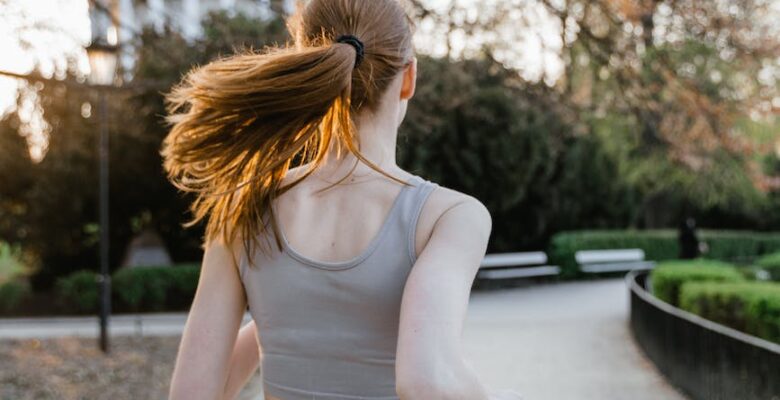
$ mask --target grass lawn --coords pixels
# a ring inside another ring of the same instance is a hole
[[[180,337],[114,337],[112,341],[112,353],[105,357],[99,350],[95,338],[66,338],[39,340],[0,340],[0,399],[24,400],[29,399],[56,399],[60,400],[81,399],[108,399],[113,400],[136,399],[167,399],[168,386]],[[259,399],[260,385],[258,373],[239,396],[239,400]]]

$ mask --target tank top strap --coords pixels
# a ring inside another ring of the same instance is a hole
[[[421,213],[423,207],[430,193],[439,185],[415,175],[406,182],[412,186],[405,186],[402,190],[399,196],[398,203],[394,209],[389,221],[393,227],[392,241],[394,246],[398,246],[404,248],[404,252],[408,253],[409,261],[413,264],[416,260],[415,243],[417,222]]]

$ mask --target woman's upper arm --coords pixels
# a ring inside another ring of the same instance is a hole
[[[227,378],[231,354],[246,307],[245,295],[234,256],[238,250],[236,245],[229,246],[214,240],[206,246],[198,285],[184,330],[171,382],[170,399],[218,399],[222,398]]]
[[[435,224],[430,238],[418,257],[405,285],[401,308],[396,364],[397,386],[399,390],[415,390],[421,399],[425,397],[420,391],[430,390],[441,396],[440,390],[458,390],[458,394],[451,398],[486,399],[484,390],[462,359],[460,340],[472,284],[486,249],[491,227],[490,215],[483,205],[469,196],[443,212]]]

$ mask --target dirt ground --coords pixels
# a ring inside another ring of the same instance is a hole
[[[117,400],[132,399],[165,399],[180,338],[176,337],[114,337],[112,341],[112,353],[105,357],[99,350],[95,339],[76,338],[13,340],[0,341],[0,400],[31,400],[56,399],[60,400],[103,399]],[[243,400],[256,399],[260,384],[257,373],[239,398]]]

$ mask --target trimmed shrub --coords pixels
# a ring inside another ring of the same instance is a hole
[[[10,311],[15,308],[31,294],[30,286],[26,282],[14,281],[11,281],[0,284],[0,311]]]
[[[780,233],[770,232],[772,233],[763,233],[758,235],[757,240],[759,241],[761,250],[760,254],[767,254],[776,253],[780,252]]]
[[[677,240],[677,233],[671,230],[636,231],[609,230],[611,231],[586,231],[566,232],[555,235],[552,239],[548,253],[550,262],[561,267],[562,271],[562,276],[567,277],[577,276],[580,274],[575,258],[575,252],[583,250],[625,249],[636,248],[644,250],[647,259],[657,261],[676,259],[679,255],[679,246]]]
[[[756,265],[762,269],[768,272],[771,280],[776,281],[780,281],[780,252],[765,256],[761,258],[757,261]]]
[[[708,250],[705,256],[710,259],[714,259],[739,263],[750,263],[759,255],[764,253],[762,239],[765,234],[748,231],[718,231],[704,230],[699,233],[699,239],[707,245]]]
[[[767,340],[780,343],[780,284],[771,282],[718,283],[708,282],[689,282],[682,285],[680,289],[680,307],[688,311],[710,320]]]
[[[114,274],[112,278],[112,289],[116,296],[120,301],[118,307],[126,306],[131,311],[139,311],[143,310],[158,311],[164,309],[166,296],[168,287],[165,270],[172,267],[135,267],[121,269]]]
[[[24,275],[28,269],[22,260],[22,251],[20,245],[12,245],[5,242],[0,242],[0,284],[12,281]]]
[[[643,250],[648,260],[658,261],[673,260],[679,257],[678,233],[674,230],[606,230],[602,231],[581,231],[563,232],[553,236],[548,251],[551,263],[561,266],[563,277],[580,276],[574,256],[577,251],[586,250],[623,249],[638,248]],[[709,250],[703,256],[710,259],[748,264],[761,255],[780,251],[780,234],[748,231],[731,231],[699,230],[698,235],[700,241],[705,242]]]
[[[98,282],[99,275],[93,271],[85,270],[80,270],[57,280],[55,288],[57,294],[63,301],[65,306],[78,313],[96,312],[99,305],[99,294],[100,294]]]
[[[173,267],[169,269],[168,273],[170,281],[170,288],[167,303],[168,307],[175,309],[188,309],[192,302],[197,286],[199,280],[201,267],[200,264],[181,264]]]
[[[190,305],[196,289],[200,272],[200,265],[187,264],[179,266],[168,266],[124,268],[116,272],[113,277],[113,288],[118,308],[133,312],[146,311],[176,310],[185,309]]]
[[[675,306],[679,306],[679,298],[680,288],[684,283],[697,281],[730,282],[739,282],[744,280],[743,276],[733,265],[718,261],[701,259],[686,261],[670,261],[662,263],[653,270],[650,277],[652,286],[653,294],[660,299]]]

